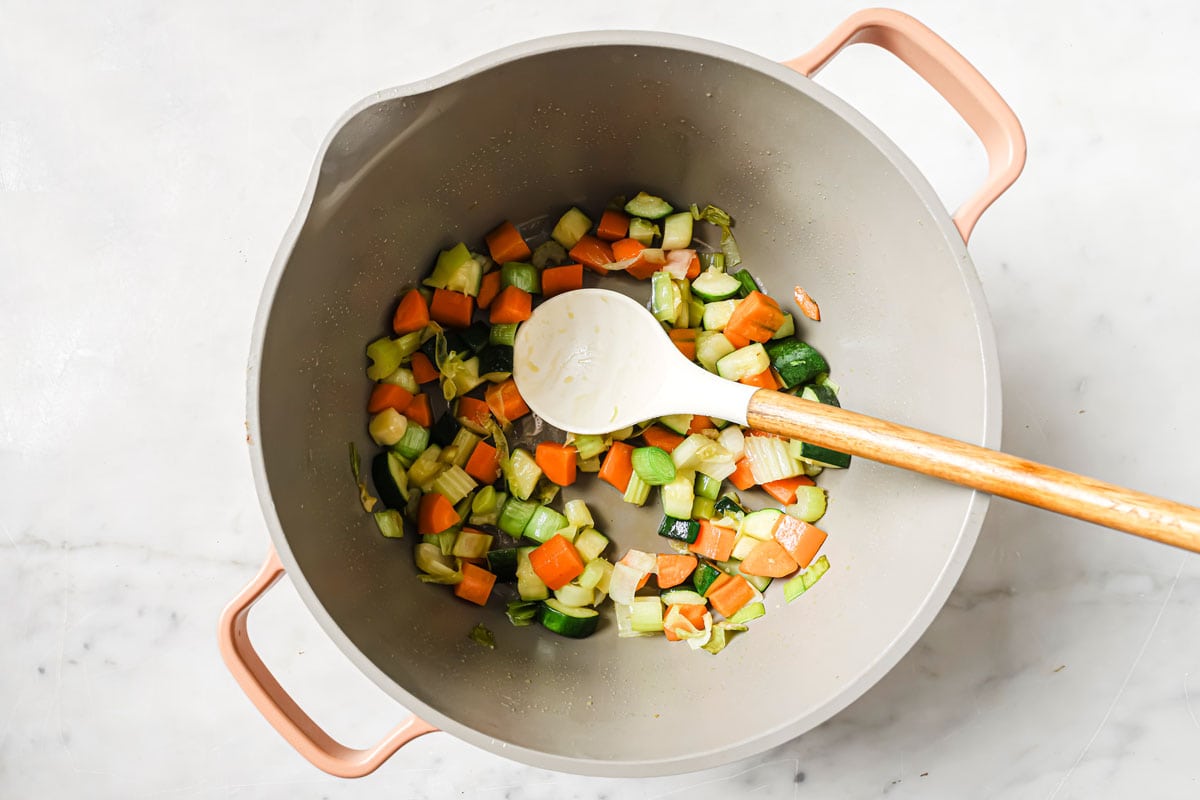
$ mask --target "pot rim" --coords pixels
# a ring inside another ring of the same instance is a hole
[[[741,48],[701,38],[661,32],[608,30],[566,33],[537,38],[500,48],[433,76],[373,93],[353,104],[332,127],[317,152],[302,198],[267,274],[254,321],[247,371],[247,423],[252,473],[269,535],[294,587],[323,630],[356,667],[402,706],[462,741],[532,766],[578,774],[612,777],[646,777],[672,775],[716,767],[758,754],[818,727],[863,695],[894,667],[924,633],[945,604],[971,555],[990,503],[990,496],[975,490],[945,567],[907,624],[870,664],[846,682],[841,691],[803,717],[722,749],[670,759],[612,761],[560,755],[515,745],[479,732],[420,701],[376,666],[339,627],[304,577],[290,549],[275,507],[266,472],[260,434],[259,372],[267,326],[280,280],[310,213],[320,171],[332,142],[353,117],[378,104],[439,89],[504,64],[553,51],[603,46],[643,47],[684,51],[733,63],[767,75],[810,97],[836,113],[883,152],[928,209],[954,255],[969,298],[979,340],[985,387],[982,446],[997,449],[1001,438],[1001,390],[997,347],[983,288],[963,240],[944,205],[925,177],[893,141],[848,103],[792,68]]]

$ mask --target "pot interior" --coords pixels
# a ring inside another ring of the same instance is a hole
[[[685,771],[741,757],[805,731],[841,708],[881,676],[924,629],[949,591],[974,541],[985,505],[972,492],[862,460],[817,479],[829,492],[826,549],[833,569],[812,592],[787,605],[777,584],[766,592],[768,613],[717,657],[655,638],[617,639],[610,608],[597,635],[579,642],[507,623],[501,603],[479,608],[415,579],[412,530],[403,541],[384,540],[359,505],[345,454],[352,440],[367,459],[375,449],[366,434],[364,344],[386,332],[398,293],[424,277],[438,251],[464,239],[474,250],[500,220],[525,221],[576,205],[595,217],[612,196],[644,189],[681,202],[713,203],[732,213],[745,267],[786,307],[797,283],[821,303],[822,323],[797,318],[802,337],[827,355],[845,407],[971,441],[984,442],[998,389],[989,385],[990,340],[969,261],[932,192],[882,136],[830,95],[751,56],[714,45],[615,43],[535,49],[421,94],[380,100],[351,117],[332,140],[321,164],[312,204],[279,279],[262,333],[255,430],[266,484],[279,525],[272,533],[303,594],[351,657],[399,700],[459,736],[526,762],[579,772],[645,774]],[[656,500],[637,510],[587,475],[564,496],[586,498],[614,558],[631,546],[667,552],[654,534],[661,514]],[[466,637],[479,621],[495,632],[497,647],[489,652]],[[603,285],[646,298],[648,286],[608,277]],[[746,496],[758,508],[770,501],[756,490]]]

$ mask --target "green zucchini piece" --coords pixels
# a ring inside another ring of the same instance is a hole
[[[688,211],[667,216],[664,221],[663,241],[661,247],[665,250],[685,249],[691,244],[693,233],[693,217]]]
[[[518,593],[522,600],[543,600],[549,597],[549,589],[537,574],[533,571],[529,556],[534,547],[518,547],[518,562],[516,574]]]
[[[492,344],[483,348],[479,355],[479,375],[484,376],[496,374],[510,374],[513,370],[513,346]]]
[[[541,604],[539,601],[530,601],[520,600],[507,603],[506,615],[513,626],[522,627],[531,625],[536,621]]]
[[[518,561],[517,548],[502,548],[489,551],[487,557],[488,570],[495,574],[497,582],[510,583],[516,580],[516,572]]]
[[[813,586],[829,569],[829,563],[827,557],[822,555],[808,568],[787,581],[784,585],[784,597],[787,602],[791,602]]]
[[[851,456],[840,452],[801,441],[798,454],[799,458],[806,459],[824,467],[841,468],[847,468],[851,462]]]
[[[649,220],[656,220],[661,219],[672,213],[673,207],[661,197],[655,196],[641,191],[625,204],[624,210],[633,217],[639,217]]]
[[[549,631],[570,638],[586,638],[596,631],[600,614],[594,609],[568,606],[554,597],[544,601],[539,612],[539,622]]]
[[[661,232],[659,227],[648,220],[634,217],[630,220],[629,231],[629,237],[639,242],[647,247],[651,247],[656,236],[659,236]]]
[[[792,339],[768,343],[766,353],[770,360],[770,364],[779,374],[787,389],[798,385],[811,382],[821,374],[829,372],[829,366],[825,358],[807,343]]]
[[[429,432],[431,440],[442,447],[448,447],[454,440],[462,426],[452,414],[448,411],[435,421]]]
[[[475,355],[479,354],[489,342],[490,332],[488,324],[481,321],[475,321],[467,328],[461,332],[463,339],[471,353]]]
[[[504,470],[510,493],[521,500],[528,500],[542,475],[542,471],[531,454],[526,449],[518,448],[511,452],[510,457]]]
[[[723,357],[716,364],[717,374],[729,380],[736,381],[762,373],[772,365],[767,352],[761,343],[754,342]]]
[[[673,414],[664,416],[658,418],[658,421],[670,430],[680,435],[687,436],[690,428],[693,414]]]
[[[733,498],[728,495],[719,498],[715,505],[715,511],[720,514],[735,516],[740,516],[745,514],[745,509]]]
[[[695,542],[699,531],[699,522],[689,519],[680,519],[665,515],[658,529],[658,535],[666,538],[673,539],[691,544]]]
[[[693,584],[697,592],[703,596],[714,581],[722,574],[721,571],[709,564],[701,562],[697,567],[693,573],[692,578]]]
[[[568,250],[574,247],[578,242],[591,228],[591,221],[579,208],[572,207],[559,219],[552,231],[551,235],[552,239]]]
[[[741,289],[741,282],[733,276],[715,269],[710,269],[703,272],[692,281],[692,290],[695,295],[707,303],[722,301],[736,297]]]
[[[549,267],[567,263],[568,255],[566,249],[559,243],[551,239],[539,245],[532,253],[530,260],[534,267],[540,270]]]
[[[377,454],[372,461],[372,478],[377,494],[387,508],[401,510],[405,508],[408,496],[408,478],[399,456],[391,452],[385,451]]]
[[[754,291],[762,291],[757,282],[747,270],[743,269],[733,273],[733,277],[737,278],[741,284],[738,296],[744,298]]]
[[[806,399],[811,400],[822,404],[840,407],[840,403],[837,396],[836,392],[827,385],[815,383],[804,386],[800,396]]]

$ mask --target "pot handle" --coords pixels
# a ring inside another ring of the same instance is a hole
[[[1019,176],[1026,161],[1026,142],[1022,128],[1014,112],[982,75],[960,54],[935,33],[912,17],[892,9],[866,9],[852,15],[809,52],[784,64],[811,78],[846,46],[859,43],[873,44],[890,52],[906,64],[944,97],[981,139],[988,157],[989,171],[983,186],[953,214],[953,220],[965,243],[980,216]]]
[[[272,726],[305,758],[318,768],[337,777],[354,778],[370,774],[413,738],[438,730],[413,714],[371,748],[359,750],[344,746],[325,733],[296,703],[278,682],[256,653],[248,638],[247,619],[252,605],[275,584],[285,571],[273,546],[261,570],[226,608],[221,616],[218,633],[220,651],[228,669],[249,698]]]

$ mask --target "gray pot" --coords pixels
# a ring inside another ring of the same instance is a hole
[[[830,358],[847,407],[995,448],[1000,438],[1000,389],[992,330],[964,238],[983,209],[1018,175],[1025,147],[1013,113],[965,61],[923,26],[893,11],[857,14],[809,55],[786,66],[716,43],[656,33],[590,33],[553,37],[506,48],[436,78],[376,95],[354,107],[330,135],[267,281],[254,333],[249,376],[249,421],[254,473],[274,549],[261,573],[227,609],[220,632],[225,660],[254,702],[295,746],[322,768],[344,776],[367,774],[413,736],[439,728],[483,748],[532,765],[594,775],[647,776],[691,771],[749,756],[814,728],[861,695],[901,658],[939,611],[971,552],[989,501],[981,494],[864,461],[827,478],[830,575],[804,601],[785,606],[777,587],[768,592],[768,616],[717,657],[652,640],[618,640],[611,628],[580,642],[508,625],[501,609],[472,607],[416,580],[410,544],[384,540],[359,505],[347,464],[347,441],[370,453],[365,427],[364,344],[387,329],[389,307],[400,287],[423,276],[435,251],[461,239],[473,241],[503,219],[522,220],[575,205],[598,210],[615,194],[638,188],[725,208],[734,215],[746,265],[771,294],[787,298],[798,281],[819,300],[825,321],[805,328],[805,337]],[[886,45],[935,84],[984,137],[993,163],[987,186],[953,219],[906,156],[855,110],[805,77],[850,41]],[[244,628],[249,606],[285,570],[324,629],[360,669],[415,715],[371,751],[338,746],[292,703],[253,652]],[[619,548],[650,545],[658,511],[632,508],[599,489],[582,495]],[[496,633],[498,648],[484,651],[465,635],[480,620]]]

